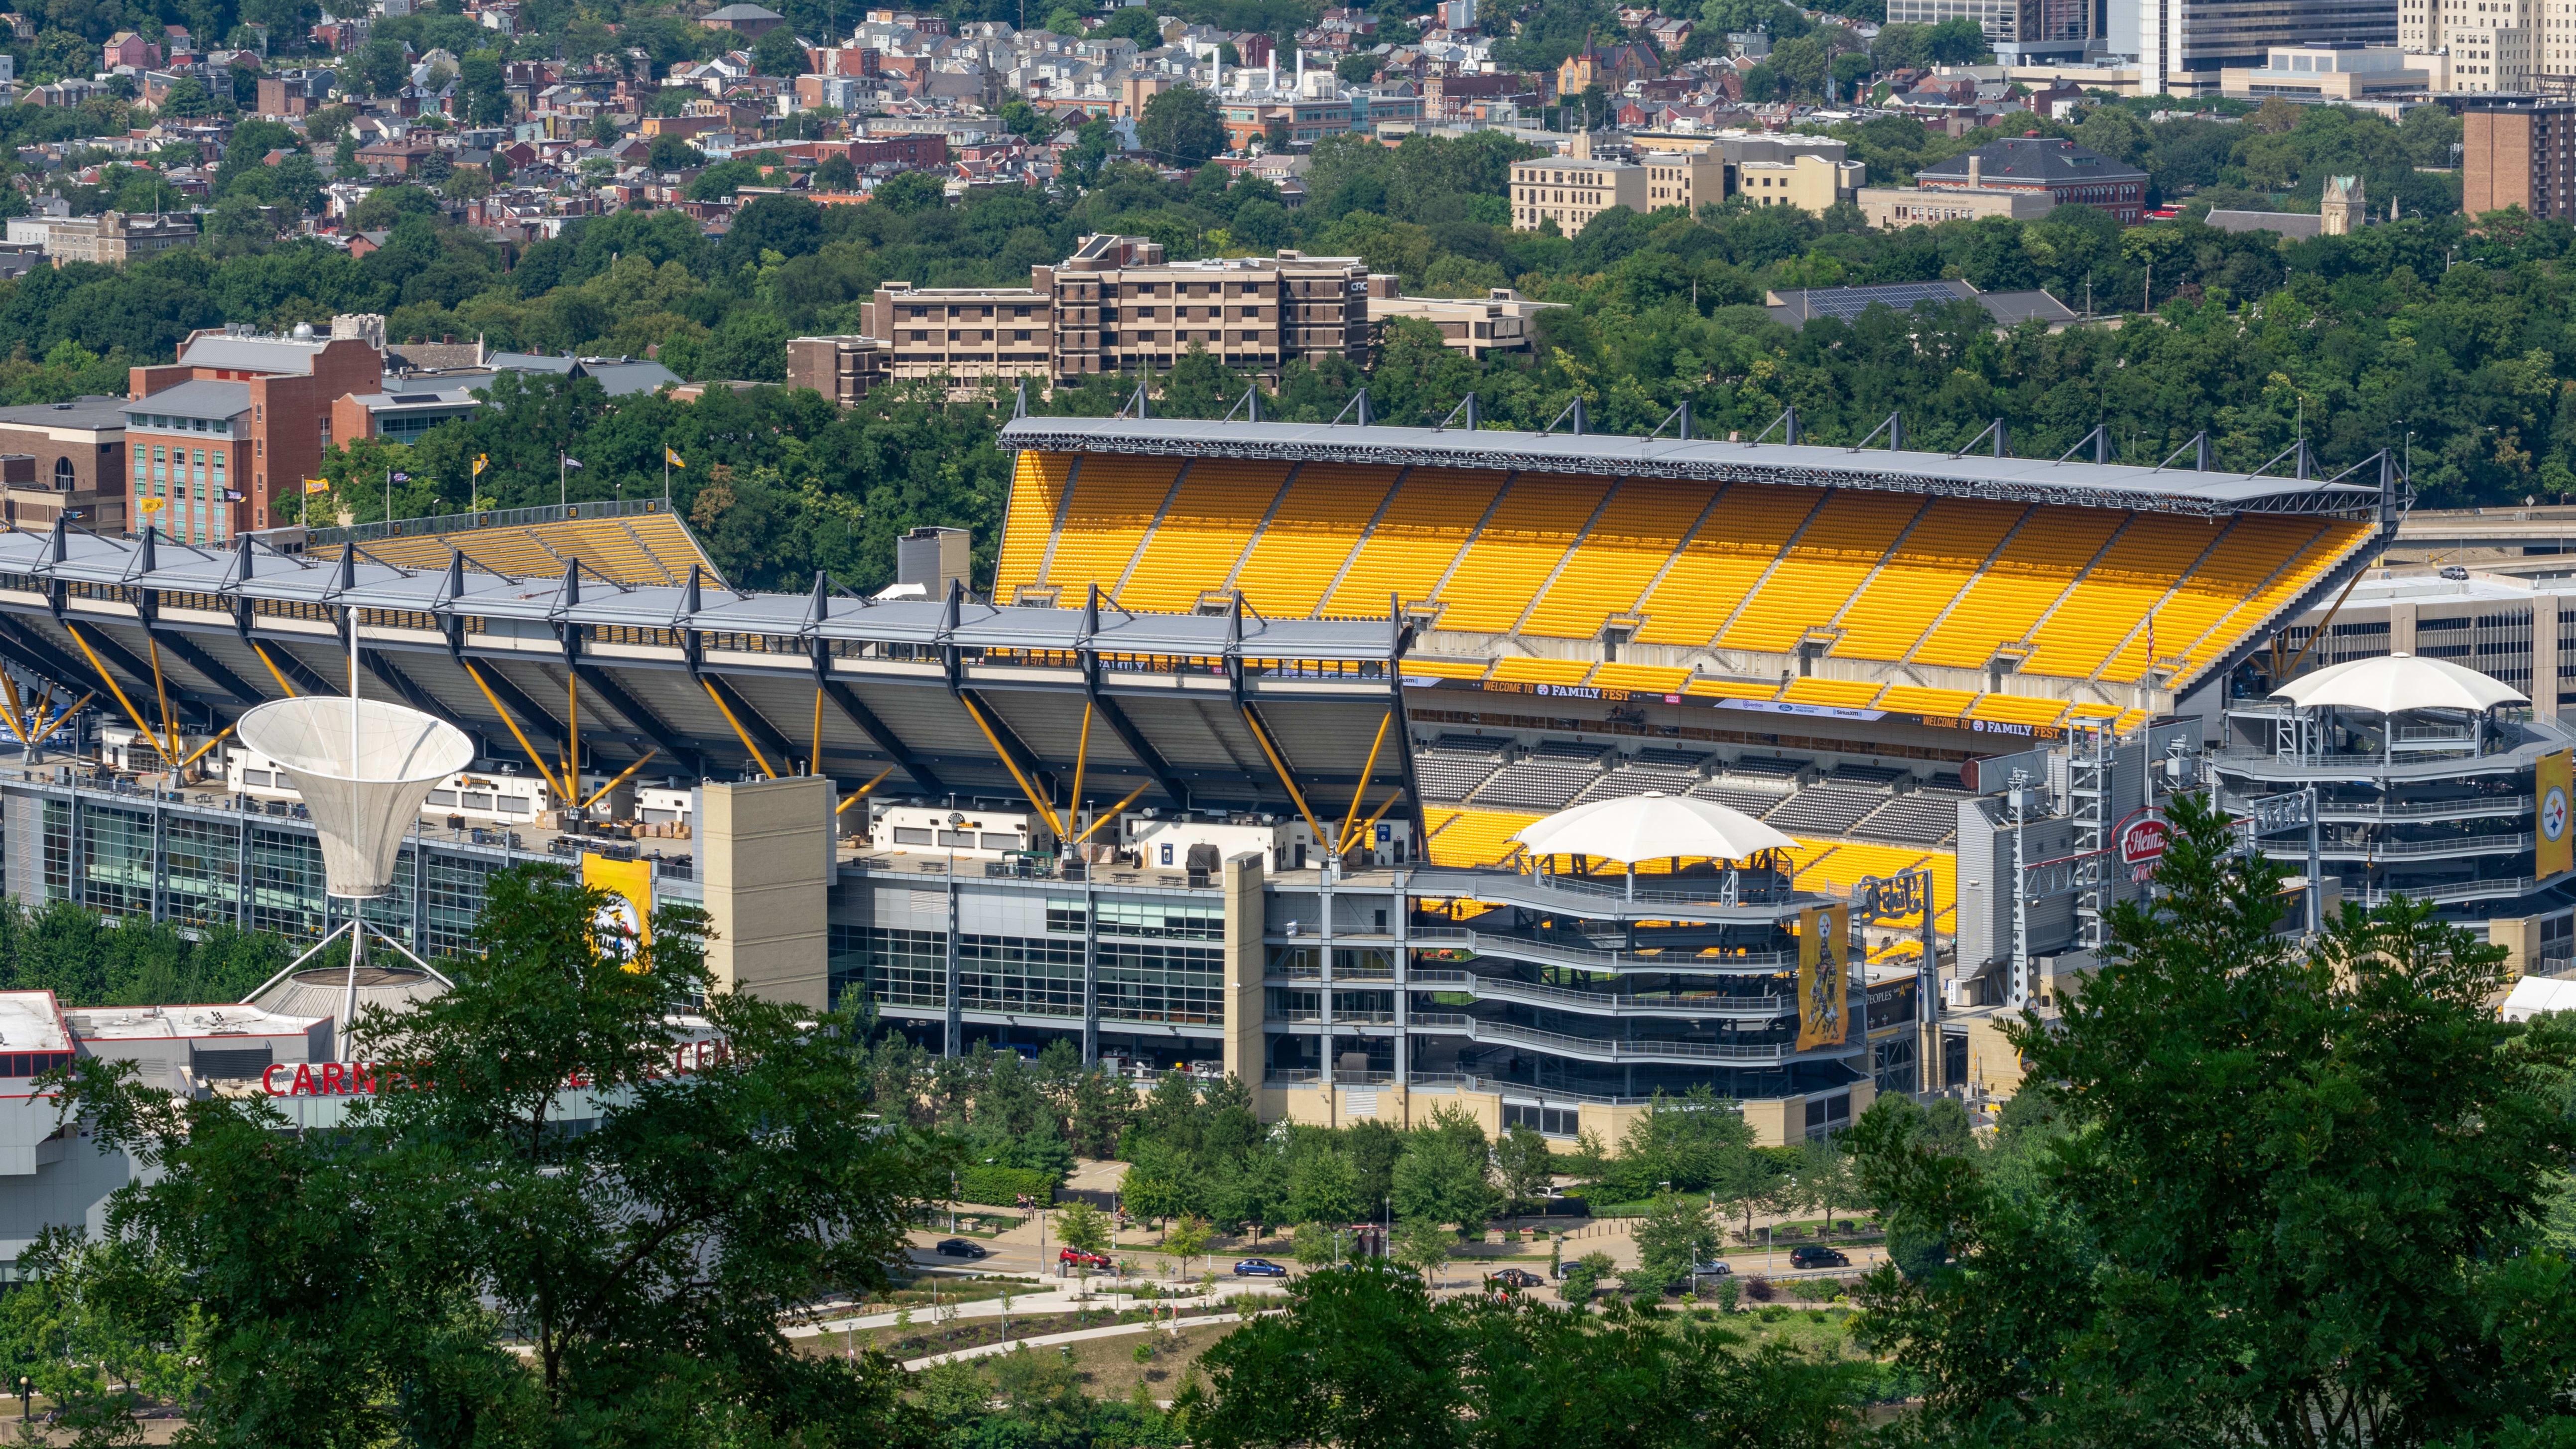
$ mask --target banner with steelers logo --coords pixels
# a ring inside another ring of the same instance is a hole
[[[609,893],[611,898],[601,907],[594,923],[594,938],[602,954],[626,963],[630,970],[641,970],[636,958],[649,939],[649,925],[653,906],[652,867],[650,861],[617,861],[586,851],[581,859],[584,886]]]
[[[2537,840],[2535,875],[2544,879],[2576,868],[2576,837],[2570,830],[2571,788],[2576,786],[2576,780],[2571,780],[2571,751],[2562,750],[2540,757],[2535,763],[2536,834]]]
[[[1799,1011],[1797,1050],[1844,1043],[1847,1037],[1846,1000],[1849,911],[1844,905],[1804,909],[1800,915],[1800,956],[1797,980]]]

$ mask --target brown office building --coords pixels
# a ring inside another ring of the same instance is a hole
[[[865,336],[829,335],[793,338],[788,342],[786,352],[787,385],[791,388],[811,388],[846,408],[865,398],[875,385],[886,380],[887,350],[877,339]]]
[[[2576,102],[2562,101],[2474,103],[2463,114],[2463,211],[2472,217],[2488,211],[2519,208],[2538,218],[2576,220],[2576,169],[2566,149],[2576,142]]]
[[[873,299],[870,324],[873,337],[884,345],[882,371],[892,381],[941,376],[962,384],[995,374],[1005,379],[1024,377],[1043,381],[1048,377],[1053,337],[1051,298],[1044,289],[1046,268],[1038,268],[1031,288],[952,288],[916,289],[906,282],[883,283]]]
[[[97,533],[122,534],[127,527],[123,465],[125,446],[124,399],[86,395],[67,403],[0,408],[0,453],[33,461],[0,472],[0,507],[11,527],[39,531],[51,528],[57,517],[68,514],[73,523]]]

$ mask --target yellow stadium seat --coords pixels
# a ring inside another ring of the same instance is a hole
[[[1407,656],[1402,663],[1401,670],[1404,675],[1443,678],[1482,679],[1491,666],[1489,661],[1429,659],[1418,656]]]
[[[1571,638],[1596,638],[1606,618],[1632,610],[1643,592],[1707,508],[1715,488],[1710,484],[1633,478],[1620,484],[1594,525],[1531,612],[1524,633]]]
[[[1508,475],[1496,471],[1416,469],[1407,474],[1323,607],[1325,615],[1339,617],[1383,617],[1391,594],[1408,603],[1427,600],[1501,489]]]
[[[1095,582],[1104,592],[1115,594],[1147,530],[1161,510],[1182,465],[1173,459],[1086,454],[1073,479],[1064,523],[1041,581],[1060,589],[1060,602],[1072,604]]]
[[[2031,636],[2031,652],[2020,667],[2023,673],[2085,679],[2095,675],[2130,634],[2137,632],[2170,590],[2219,537],[2217,522],[2170,515],[2137,515]]]
[[[1451,810],[1427,806],[1425,810],[1429,854],[1436,865],[1452,867],[1497,865],[1519,848],[1510,837],[1544,816],[1529,813],[1471,810]]]
[[[1313,614],[1398,476],[1396,468],[1307,463],[1296,470],[1238,574],[1237,587],[1260,614],[1273,619],[1300,618]],[[1386,604],[1381,598],[1370,614],[1383,616]]]
[[[1020,452],[1006,514],[996,571],[996,597],[1007,601],[1020,586],[1037,583],[1039,567],[1051,535],[1067,480],[1073,471],[1074,455],[1031,451]]]
[[[2373,536],[2370,524],[2336,520],[2325,525],[2262,589],[2229,613],[2193,645],[2186,658],[2184,673],[2206,666],[2220,652],[2289,605]]]
[[[1644,693],[1672,694],[1681,692],[1693,672],[1685,668],[1638,665],[1612,662],[1602,664],[1594,673],[1590,682],[1597,687],[1623,689]]]
[[[2039,697],[1989,693],[1980,697],[1968,712],[1967,718],[1984,721],[2042,726],[2054,725],[2067,709],[2066,701]]]
[[[1649,617],[1636,636],[1640,643],[1706,645],[1821,501],[1815,490],[1739,484],[1728,486],[1640,609]]]
[[[1933,875],[1935,910],[1946,914],[1956,899],[1956,854],[1949,851],[1926,851],[1919,848],[1854,841],[1829,841],[1798,838],[1796,886],[1800,889],[1844,896],[1856,882],[1866,878],[1885,878],[1919,866]],[[1883,923],[1894,930],[1920,925],[1920,914]]]
[[[1515,480],[1442,589],[1439,629],[1503,634],[1512,630],[1537,590],[1567,552],[1611,486],[1610,480],[1577,476],[1525,474]]]
[[[1137,610],[1183,612],[1194,608],[1201,594],[1220,589],[1288,477],[1288,465],[1205,458],[1193,460],[1160,523],[1153,529],[1117,598],[1125,606]]]
[[[1683,692],[1695,697],[1726,699],[1771,700],[1778,698],[1779,690],[1777,686],[1758,685],[1716,680],[1693,680]]]
[[[2029,511],[2026,507],[1946,498],[1930,504],[1875,575],[1843,612],[1833,656],[1901,661],[1968,586],[2011,529]]]
[[[2001,647],[2019,644],[2065,592],[2128,515],[2111,509],[2034,508],[1944,618],[1914,650],[1910,662],[1972,668],[1983,668]]]
[[[1799,678],[1791,681],[1778,697],[1785,702],[1856,708],[1867,707],[1883,688],[1879,682],[1840,680],[1817,678]]]
[[[1574,685],[1583,683],[1595,667],[1593,661],[1508,657],[1498,660],[1490,677],[1496,680]]]
[[[1832,619],[1887,555],[1890,547],[1926,505],[1919,497],[1839,490],[1827,494],[1813,520],[1717,641],[1720,647],[1784,652],[1792,650],[1809,629]]]
[[[1914,714],[1938,718],[1956,718],[1964,716],[1976,697],[1973,691],[1938,689],[1906,685],[1892,685],[1876,702],[1876,707],[1889,712]]]

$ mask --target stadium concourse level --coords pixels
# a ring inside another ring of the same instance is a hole
[[[1005,429],[1004,446],[1021,446],[997,567],[996,600],[1076,601],[1092,584],[1130,609],[1192,611],[1235,598],[1269,620],[1382,616],[1395,595],[1431,635],[1406,673],[1830,705],[2037,725],[2064,719],[2077,682],[2128,687],[2146,681],[2151,648],[2160,686],[2183,690],[2375,539],[2367,512],[2382,490],[2283,478],[1831,448],[1655,443],[1638,439],[1405,429],[1028,418]],[[1748,663],[1800,654],[1858,663],[1862,675],[1747,685]],[[2034,682],[2014,692],[1923,684],[1978,684],[2000,660]],[[1522,641],[1527,648],[1456,648],[1453,636]],[[1626,662],[1567,655],[1601,654],[1604,637],[1619,640]]]
[[[1901,767],[1844,761],[1824,769],[1806,760],[1747,751],[1733,756],[1656,746],[1633,748],[1553,739],[1523,748],[1508,739],[1448,732],[1415,744],[1416,777],[1425,803],[1428,853],[1441,866],[1500,866],[1514,855],[1513,835],[1532,822],[1568,806],[1652,791],[1712,800],[1761,819],[1797,840],[1796,875],[1802,889],[1843,891],[1860,878],[1927,865],[1940,883],[1941,918],[1951,918],[1957,802],[1969,796],[1955,770],[1936,768],[1921,774]]]

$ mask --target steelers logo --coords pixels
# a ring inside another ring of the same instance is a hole
[[[2554,845],[2565,837],[2569,821],[2569,799],[2565,788],[2553,786],[2546,795],[2539,814],[2539,827],[2544,838]]]
[[[623,962],[634,960],[641,934],[638,914],[632,902],[623,896],[612,896],[597,909],[594,920],[594,935],[598,948],[606,957]]]

